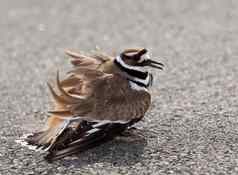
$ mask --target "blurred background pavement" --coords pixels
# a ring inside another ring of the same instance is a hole
[[[0,0],[0,7],[0,141],[0,174],[130,174],[238,174],[238,57],[238,2],[234,0],[207,1],[185,0],[118,1],[106,0],[99,1],[67,0],[62,1],[52,0],[20,0]],[[136,141],[122,140],[116,140],[84,153],[50,164],[43,161],[43,155],[29,150],[18,145],[13,141],[24,133],[28,133],[41,128],[47,116],[51,103],[45,82],[54,80],[57,69],[61,71],[61,77],[69,68],[69,64],[64,53],[64,48],[87,51],[91,50],[98,46],[109,53],[117,53],[127,47],[139,46],[149,48],[153,57],[165,63],[166,67],[164,71],[155,72],[156,81],[152,89],[153,99],[153,104],[144,121],[137,125],[142,135]]]

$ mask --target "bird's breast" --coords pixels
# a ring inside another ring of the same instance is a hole
[[[129,93],[131,94],[126,94],[122,97],[108,98],[103,101],[100,100],[100,103],[97,103],[95,111],[95,115],[100,118],[103,119],[108,118],[106,119],[116,121],[118,120],[122,121],[120,120],[128,121],[139,117],[144,116],[149,107],[151,103],[150,93],[143,91],[136,91],[134,92]]]

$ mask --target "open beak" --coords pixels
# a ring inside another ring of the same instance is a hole
[[[143,67],[144,66],[148,66],[159,69],[163,70],[164,64],[161,63],[150,59],[148,59],[146,60],[141,63]]]

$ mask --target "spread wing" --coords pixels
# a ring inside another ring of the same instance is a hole
[[[58,75],[57,78],[57,85],[61,95],[57,95],[50,85],[50,89],[58,107],[60,103],[64,107],[59,110],[51,111],[54,115],[63,116],[68,116],[70,117],[75,116],[82,117],[83,120],[96,122],[101,121],[121,122],[120,123],[131,121],[129,120],[134,119],[143,116],[147,110],[150,104],[150,95],[145,91],[141,91],[133,90],[130,86],[128,80],[121,76],[117,74],[107,74],[100,71],[81,68],[71,72],[70,76],[64,80],[60,82]]]
[[[62,136],[58,139],[54,146],[50,151],[49,149],[49,154],[46,155],[45,159],[50,162],[57,160],[66,156],[69,156],[76,153],[82,152],[89,149],[100,145],[111,140],[115,137],[119,135],[129,127],[140,120],[141,119],[136,119],[124,124],[118,123],[107,123],[99,125],[97,123],[96,125],[92,123],[81,123],[80,127],[79,127],[75,130],[69,130],[64,132]]]
[[[118,74],[108,74],[97,70],[93,70],[85,68],[81,68],[71,71],[68,77],[60,82],[59,78],[59,74],[57,74],[57,86],[59,91],[58,95],[50,85],[48,85],[55,101],[55,110],[51,111],[52,115],[48,120],[56,122],[59,117],[67,117],[71,118],[78,117],[82,120],[78,125],[75,130],[71,130],[70,128],[64,129],[58,138],[53,143],[49,150],[49,154],[47,155],[46,159],[50,161],[92,148],[112,139],[139,120],[143,117],[150,104],[150,95],[145,91],[131,88],[129,81]]]
[[[68,50],[67,49],[65,53],[72,58],[71,63],[76,67],[85,68],[95,70],[99,68],[101,64],[105,63],[107,61],[112,60],[112,57],[105,54],[99,53],[97,53],[89,55],[85,55],[81,53],[78,53]]]
[[[48,84],[49,88],[54,100],[54,110],[49,112],[53,114],[48,119],[47,126],[47,130],[35,134],[27,138],[26,142],[31,145],[47,147],[50,153],[46,158],[49,160],[54,160],[81,151],[85,150],[98,145],[113,138],[142,118],[150,105],[150,94],[138,88],[132,88],[130,82],[125,78],[117,74],[111,74],[98,71],[100,70],[105,70],[99,66],[108,61],[112,62],[112,58],[103,54],[97,54],[88,56],[70,51],[65,52],[73,58],[72,63],[75,67],[66,78],[60,81],[58,73],[57,76],[56,83],[58,91],[57,93],[52,86]],[[68,127],[69,121],[75,117],[81,119],[75,128]],[[69,120],[65,120],[67,117]]]

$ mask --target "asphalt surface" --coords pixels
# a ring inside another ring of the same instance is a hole
[[[116,174],[230,174],[238,174],[238,61],[238,1],[222,0],[218,1],[172,0],[167,1],[155,0],[146,2],[142,0],[130,1],[92,1],[66,0],[62,1],[50,0],[33,1],[27,0],[16,1],[10,0],[0,0],[0,7],[0,141],[0,174]],[[49,94],[45,82],[54,80],[57,70],[61,70],[61,77],[70,67],[64,53],[65,48],[88,51],[98,46],[109,53],[117,53],[127,47],[140,46],[149,48],[155,58],[165,63],[166,69],[162,72],[154,72],[156,79],[154,86],[151,90],[153,98],[153,103],[144,120],[137,125],[138,131],[133,137],[118,139],[102,146],[69,158],[50,164],[44,161],[43,154],[32,151],[22,147],[13,141],[22,135],[40,129],[43,125],[51,105]]]

